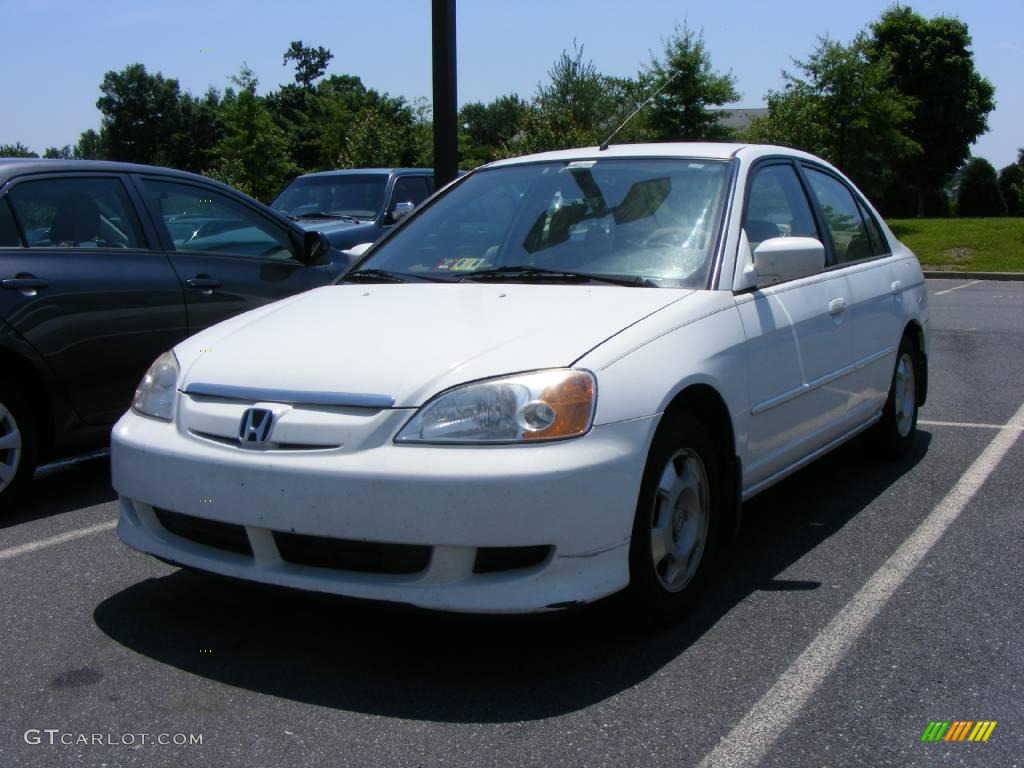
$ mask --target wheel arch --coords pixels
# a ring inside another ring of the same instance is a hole
[[[47,455],[53,450],[54,416],[49,395],[49,388],[43,377],[28,360],[8,348],[0,347],[0,370],[4,370],[4,378],[15,382],[23,395],[27,399],[32,410],[32,414],[36,421],[39,458]]]
[[[684,411],[693,416],[705,427],[722,463],[722,489],[721,498],[726,517],[722,520],[723,542],[732,539],[738,531],[741,520],[741,466],[738,454],[734,426],[726,401],[716,388],[706,383],[694,383],[685,387],[672,398],[665,409],[666,413]]]
[[[911,319],[905,326],[902,338],[910,338],[915,346],[920,364],[917,379],[917,390],[916,394],[919,408],[925,404],[928,392],[928,369],[925,336],[923,326],[915,319]]]

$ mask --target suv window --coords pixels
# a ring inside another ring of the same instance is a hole
[[[29,247],[94,248],[134,248],[145,247],[140,227],[131,202],[121,181],[115,178],[91,178],[71,177],[24,181],[15,185],[8,194],[8,200],[20,222]]]
[[[16,247],[21,246],[21,240],[12,214],[6,200],[0,199],[0,247]]]
[[[763,241],[774,237],[795,236],[820,238],[806,195],[793,167],[787,164],[768,165],[757,170],[751,183],[743,226],[752,250]]]
[[[204,252],[279,260],[294,259],[291,242],[287,232],[245,206],[231,199],[216,189],[183,183],[151,179],[146,179],[144,184],[153,197],[176,252]]]
[[[830,175],[813,168],[805,168],[805,172],[813,193],[820,205],[831,237],[835,263],[840,264],[872,257],[874,252],[857,203],[849,189],[837,179]]]
[[[397,202],[411,202],[415,205],[418,205],[429,196],[429,190],[426,178],[418,176],[407,176],[396,179],[392,196],[392,209]]]

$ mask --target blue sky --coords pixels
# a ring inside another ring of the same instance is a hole
[[[6,32],[0,52],[0,93],[5,107],[0,122],[0,143],[20,141],[40,153],[48,145],[74,144],[81,130],[100,126],[95,103],[103,74],[135,62],[178,79],[184,88],[198,94],[211,85],[222,90],[244,61],[257,73],[263,92],[291,79],[291,70],[281,65],[281,55],[292,39],[325,46],[335,54],[329,72],[359,75],[367,86],[411,99],[431,96],[430,0],[390,0],[354,3],[347,0],[293,0],[287,3],[258,0],[95,0],[86,3],[61,0],[0,0],[0,13]],[[780,71],[811,52],[820,33],[845,42],[892,4],[887,0],[863,0],[857,3],[823,3],[819,0],[781,0],[771,3],[724,0],[694,4],[656,0],[609,3],[604,0],[458,0],[459,104],[514,92],[530,97],[559,53],[578,41],[603,73],[631,76],[679,21],[702,30],[716,70],[733,72],[743,99],[734,106],[762,106],[765,92],[781,85]],[[1019,0],[922,0],[911,5],[923,15],[954,15],[970,25],[978,69],[996,85],[997,109],[989,117],[989,130],[973,150],[999,168],[1013,161],[1024,140],[1024,3]]]

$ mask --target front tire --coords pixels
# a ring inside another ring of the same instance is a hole
[[[26,399],[18,388],[8,382],[0,382],[0,517],[13,510],[15,499],[32,477],[36,461],[34,422],[33,415]]]
[[[703,424],[689,413],[666,413],[657,430],[644,472],[633,528],[629,554],[630,582],[624,594],[627,609],[640,623],[659,627],[676,620],[695,602],[705,583],[713,561],[721,522],[721,463]]]
[[[873,433],[875,447],[884,457],[894,459],[906,455],[911,449],[916,433],[919,405],[919,385],[923,372],[920,368],[920,356],[914,343],[909,336],[904,336],[900,344],[889,392],[880,420],[874,428]]]

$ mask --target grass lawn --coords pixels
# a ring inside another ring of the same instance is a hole
[[[896,219],[887,221],[896,236],[913,251],[926,269],[961,271],[1024,272],[1024,218],[949,218],[945,219]]]

